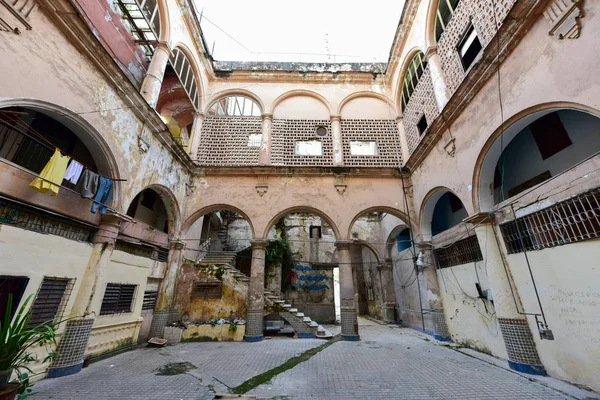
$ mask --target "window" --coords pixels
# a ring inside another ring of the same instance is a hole
[[[116,0],[121,12],[122,17],[130,25],[131,34],[137,43],[139,43],[145,50],[149,62],[154,52],[154,47],[158,37],[160,36],[160,20],[157,2],[156,0]]]
[[[198,92],[195,77],[189,61],[183,52],[178,49],[174,49],[170,58],[170,62],[187,94],[195,110],[197,109],[198,99]]]
[[[322,235],[321,226],[310,226],[309,233],[310,238],[322,238]]]
[[[322,137],[326,136],[328,132],[326,127],[324,126],[317,126],[316,131],[315,129],[315,134],[318,136]]]
[[[373,141],[356,141],[354,142],[350,142],[350,151],[351,155],[374,156],[378,154],[378,150],[377,143]]]
[[[212,299],[220,299],[222,296],[222,282],[193,282],[191,297],[193,298]]]
[[[153,310],[155,307],[157,301],[158,295],[158,289],[155,287],[151,288],[146,288],[144,295],[142,307],[142,310]]]
[[[100,315],[110,315],[122,313],[129,313],[133,311],[134,298],[137,285],[129,284],[108,283],[105,292],[102,302],[100,313]]]
[[[464,70],[468,70],[480,52],[482,48],[481,43],[473,26],[471,22],[468,27],[463,37],[458,46],[458,50],[461,58]]]
[[[419,132],[420,135],[423,135],[425,132],[428,126],[427,120],[425,115],[423,115],[419,120],[417,124],[417,128]]]
[[[447,247],[436,249],[433,252],[439,269],[444,268],[471,263],[484,260],[483,258],[479,244],[476,236],[472,236],[465,239],[460,240]]]
[[[410,232],[408,228],[404,228],[396,237],[397,247],[397,252],[401,252],[411,247],[412,243],[410,235]]]
[[[447,26],[451,19],[457,7],[461,0],[439,0],[438,5],[436,12],[435,37],[437,43],[440,39]]]
[[[322,156],[322,143],[319,141],[300,141],[296,142],[295,149],[295,154],[301,156]]]
[[[251,99],[243,96],[228,96],[218,100],[209,108],[208,113],[209,116],[227,116],[250,117],[254,117],[261,116],[261,110],[257,103]]]
[[[7,310],[8,304],[8,298],[9,294],[12,294],[12,300],[11,315],[14,315],[20,302],[28,282],[30,278],[21,276],[0,276],[0,320],[3,320]]]
[[[543,161],[561,151],[572,144],[572,142],[560,118],[556,112],[554,112],[540,118],[531,124],[530,128],[534,139],[542,157]]]
[[[250,147],[260,147],[262,139],[262,134],[250,134],[248,139],[248,143],[247,146]]]
[[[32,328],[42,323],[48,322],[59,321],[62,317],[65,308],[71,293],[73,285],[73,281],[67,278],[45,277],[42,282],[31,308],[32,316],[28,327]]]
[[[402,110],[404,110],[410,99],[425,69],[427,64],[424,59],[424,55],[422,52],[418,52],[412,59],[410,62],[404,77],[402,91]]]

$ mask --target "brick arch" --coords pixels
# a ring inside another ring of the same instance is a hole
[[[315,215],[321,218],[330,225],[332,229],[337,240],[342,240],[342,237],[336,223],[324,212],[314,207],[308,206],[295,206],[283,210],[279,212],[273,217],[270,220],[265,227],[263,231],[262,237],[265,238],[267,237],[270,230],[281,218],[288,214],[296,212],[307,212]]]
[[[256,236],[254,225],[248,214],[243,211],[235,206],[223,203],[206,206],[197,210],[190,215],[185,221],[182,225],[181,231],[183,236],[195,222],[201,217],[207,214],[223,210],[230,211],[234,212],[242,216],[248,223],[251,229],[253,239],[257,237]]]

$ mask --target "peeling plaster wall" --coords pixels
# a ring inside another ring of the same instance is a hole
[[[175,160],[170,151],[162,146],[120,98],[121,93],[108,84],[104,78],[61,34],[42,11],[38,9],[31,17],[31,23],[34,29],[21,35],[12,35],[9,40],[0,41],[0,52],[12,56],[0,58],[0,68],[3,72],[0,77],[0,102],[4,107],[13,104],[13,99],[33,99],[54,104],[79,115],[80,119],[91,125],[108,147],[117,161],[120,176],[128,181],[117,183],[118,204],[114,207],[124,212],[135,195],[150,184],[162,185],[172,191],[181,206],[189,176],[180,163]],[[149,149],[144,153],[138,144],[141,137]],[[120,88],[126,92],[136,89],[132,87]]]

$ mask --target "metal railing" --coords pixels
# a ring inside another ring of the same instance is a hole
[[[479,244],[476,236],[471,236],[469,237],[458,241],[447,247],[435,249],[433,251],[439,270],[440,269],[484,260],[483,258]]]
[[[0,112],[0,157],[12,162],[22,167],[39,174],[50,159],[55,149],[49,145],[42,142],[25,132],[16,128],[8,121],[4,119]]]
[[[596,238],[600,237],[600,187],[557,203],[549,207],[500,225],[501,230],[509,255],[525,251],[539,250]]]

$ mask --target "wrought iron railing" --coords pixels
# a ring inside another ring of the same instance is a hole
[[[525,251],[539,250],[596,238],[600,237],[600,187],[557,203],[551,206],[512,221],[499,225],[509,254],[519,253]]]
[[[5,118],[3,113],[0,113],[0,157],[12,162],[37,174],[39,174],[50,159],[55,149],[49,145],[42,142],[32,136],[28,133],[16,128]]]

